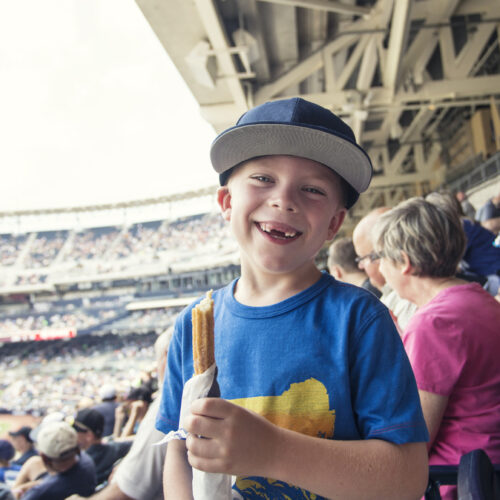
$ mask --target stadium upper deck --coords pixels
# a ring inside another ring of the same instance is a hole
[[[122,279],[155,275],[167,272],[181,272],[186,270],[210,268],[237,262],[238,258],[236,245],[220,214],[206,213],[175,220],[159,220],[120,226],[93,227],[81,230],[70,228],[64,230],[32,232],[21,234],[0,234],[0,293],[49,291],[59,284]]]

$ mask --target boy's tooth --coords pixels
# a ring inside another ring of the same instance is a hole
[[[265,223],[260,223],[261,230],[262,230],[267,233],[271,233],[273,230],[273,229],[269,224]],[[292,237],[296,236],[297,233],[295,232],[285,232],[281,231],[283,233],[285,237]],[[279,233],[280,231],[277,230]]]

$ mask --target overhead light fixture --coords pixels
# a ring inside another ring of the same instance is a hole
[[[239,29],[232,33],[236,46],[214,50],[206,39],[198,42],[188,54],[185,59],[195,79],[199,84],[212,89],[215,88],[216,82],[218,78],[228,78],[230,77],[243,79],[248,78],[254,78],[256,74],[251,71],[250,65],[259,59],[260,55],[257,41],[248,31]],[[238,55],[246,72],[227,75],[222,75],[218,73],[217,57],[224,54]]]
[[[251,73],[251,65],[261,58],[257,40],[251,33],[241,28],[239,28],[232,33],[232,37],[237,49],[244,68],[247,73]]]
[[[204,39],[196,44],[186,57],[185,59],[195,79],[199,84],[212,89],[215,88],[217,73],[217,61],[215,57],[213,57],[213,52],[209,42]]]

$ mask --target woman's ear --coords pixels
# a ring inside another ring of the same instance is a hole
[[[409,257],[406,252],[402,251],[401,252],[402,261],[401,268],[401,273],[404,274],[412,274],[413,272],[413,267],[409,258]]]
[[[231,215],[231,195],[229,189],[227,185],[218,188],[217,193],[217,201],[220,207],[223,218],[227,221],[230,221]]]

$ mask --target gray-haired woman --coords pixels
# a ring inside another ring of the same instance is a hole
[[[494,463],[500,463],[500,427],[498,417],[500,410],[500,304],[478,284],[459,280],[455,274],[466,245],[465,235],[459,217],[421,198],[413,198],[400,204],[379,218],[374,229],[375,248],[381,258],[380,270],[388,282],[401,296],[417,304],[418,309],[403,332],[403,341],[415,374],[425,418],[430,436],[429,447],[429,464],[458,464],[462,454],[477,448],[484,449]],[[442,492],[444,498],[456,498],[453,488]]]

